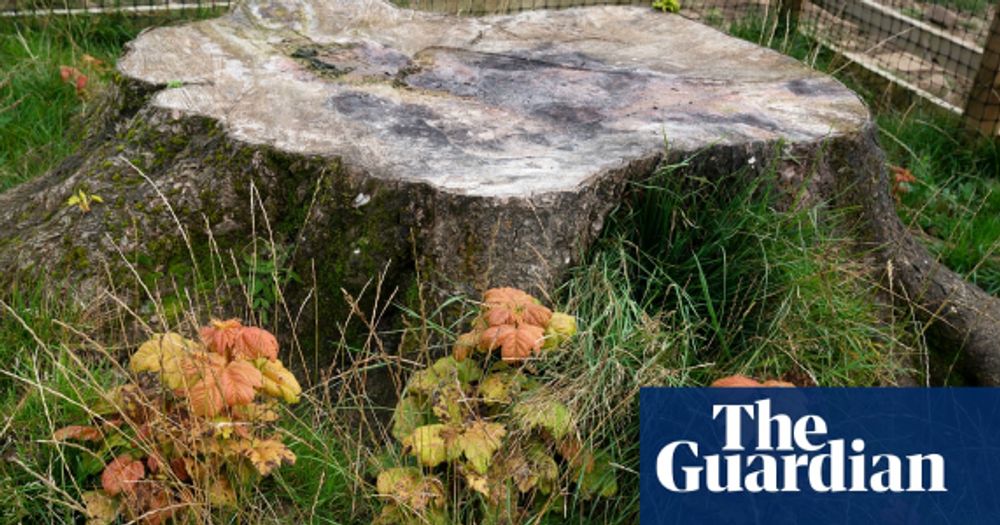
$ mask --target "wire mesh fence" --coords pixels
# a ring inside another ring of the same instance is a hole
[[[228,8],[232,2],[228,0],[0,0],[0,15],[11,17],[112,13],[126,13],[145,14],[203,9],[220,10]]]
[[[793,30],[882,78],[964,118],[968,128],[991,134],[1000,132],[1000,22],[996,0],[680,0],[680,14],[731,32],[751,27]],[[0,13],[18,15],[121,11],[140,13],[189,9],[215,9],[230,6],[229,0],[0,0]],[[472,15],[599,5],[650,5],[650,0],[394,0],[399,5],[422,10]]]

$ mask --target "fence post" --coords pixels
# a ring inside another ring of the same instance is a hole
[[[1000,121],[1000,9],[993,19],[976,76],[970,91],[968,99],[964,109],[963,119],[966,129],[990,136],[996,135]]]

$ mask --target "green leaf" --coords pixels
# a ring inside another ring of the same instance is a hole
[[[504,372],[488,374],[478,385],[478,396],[487,404],[495,405],[500,404],[508,404],[512,402],[514,398],[521,390],[521,376],[516,376],[514,373]]]
[[[397,404],[394,414],[394,422],[392,430],[393,435],[397,440],[402,441],[409,436],[419,427],[430,422],[427,411],[421,403],[413,396],[408,395],[401,398]]]
[[[433,393],[433,403],[432,410],[435,416],[446,422],[456,424],[460,424],[464,421],[466,412],[468,412],[468,401],[465,392],[461,389],[459,385],[452,383],[446,383]]]
[[[596,495],[602,497],[611,497],[615,495],[618,489],[615,472],[607,453],[597,452],[594,456],[593,462],[589,465],[589,469],[584,468],[582,472],[578,474],[577,479],[581,493],[585,499],[589,499]]]
[[[537,477],[537,485],[540,491],[544,494],[549,494],[553,492],[556,486],[559,476],[559,471],[558,466],[554,458],[550,455],[542,444],[538,443],[534,443],[528,449],[526,456],[527,461],[531,469]]]
[[[451,356],[446,356],[436,361],[431,367],[440,378],[445,379],[456,379],[460,382],[466,384],[479,379],[482,375],[482,371],[476,362],[470,359],[460,362],[456,360]]]
[[[562,403],[553,399],[536,397],[518,403],[514,408],[513,413],[522,423],[526,429],[544,429],[556,440],[561,439],[573,429],[574,425],[569,409]]]

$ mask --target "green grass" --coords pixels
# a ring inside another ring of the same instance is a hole
[[[127,42],[135,37],[143,28],[195,17],[203,17],[209,13],[189,13],[182,15],[155,17],[130,17],[119,15],[61,17],[25,19],[15,18],[0,18],[0,192],[35,177],[51,168],[73,151],[79,144],[80,130],[74,128],[74,118],[87,108],[87,97],[78,97],[75,89],[60,79],[60,66],[77,67],[89,74],[91,87],[96,88],[107,74],[85,69],[82,59],[86,54],[113,65]]]
[[[637,391],[642,386],[704,386],[721,377],[739,373],[762,379],[783,379],[801,385],[866,386],[896,383],[904,375],[920,378],[912,369],[922,358],[906,319],[895,319],[891,310],[878,306],[871,294],[877,283],[850,254],[850,241],[836,235],[836,220],[819,221],[816,209],[782,213],[773,209],[754,185],[740,187],[739,174],[713,183],[669,168],[639,186],[642,196],[618,210],[592,254],[560,291],[561,309],[577,314],[582,332],[577,343],[543,367],[548,380],[573,396],[573,405],[596,446],[609,450],[619,465],[620,497],[600,507],[574,500],[571,523],[634,523],[637,519],[638,423]]]
[[[829,72],[868,100],[881,132],[880,141],[886,153],[889,164],[909,169],[917,179],[908,192],[900,195],[898,210],[901,217],[944,264],[996,296],[1000,291],[1000,141],[982,137],[972,137],[964,131],[958,117],[918,102],[906,107],[889,105],[875,88],[856,77],[831,53],[800,34],[789,34],[779,23],[758,18],[750,18],[725,28],[733,35],[768,46],[801,60],[821,71]]]
[[[1000,143],[992,140],[962,141],[963,133],[957,119],[926,112],[916,111],[911,113],[887,112],[879,116],[878,122],[882,131],[882,144],[891,163],[909,169],[917,180],[901,198],[900,215],[947,266],[994,295],[1000,294],[1000,174]]]

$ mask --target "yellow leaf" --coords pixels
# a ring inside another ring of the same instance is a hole
[[[486,496],[490,496],[491,494],[489,482],[488,478],[471,472],[466,472],[466,482],[469,488]]]
[[[379,495],[387,498],[391,498],[397,503],[408,509],[419,512],[431,507],[441,507],[445,502],[445,496],[442,483],[436,478],[431,476],[424,476],[418,468],[410,467],[400,467],[388,469],[379,473],[376,485]]]
[[[167,333],[165,334],[157,334],[141,345],[130,360],[130,370],[135,373],[146,372],[161,372],[167,363],[171,363],[179,358],[183,357],[189,352],[199,350],[200,345],[183,337],[176,333]]]
[[[282,443],[275,439],[267,439],[265,440],[256,440],[243,449],[243,455],[249,459],[251,463],[261,475],[265,476],[269,475],[272,471],[283,464],[291,465],[295,463],[296,459],[296,455]]]
[[[468,403],[465,393],[458,384],[445,384],[435,392],[433,398],[432,412],[445,423],[460,423],[464,420],[464,416],[468,409]]]
[[[473,470],[481,475],[486,473],[494,453],[502,446],[502,439],[506,434],[506,430],[502,424],[486,422],[479,420],[472,423],[457,439],[457,445],[463,452]]]
[[[216,507],[233,508],[237,506],[237,497],[235,492],[228,480],[222,477],[218,477],[211,482],[207,490],[208,494],[209,502]]]
[[[434,467],[445,461],[447,457],[447,447],[442,432],[446,426],[442,424],[432,424],[419,427],[415,430],[413,434],[404,440],[403,444],[411,449],[420,463],[428,467]]]
[[[597,452],[594,456],[594,460],[590,469],[584,469],[575,476],[577,482],[584,499],[589,499],[595,495],[603,497],[611,497],[615,495],[618,489],[614,467],[611,464],[610,458],[604,452]]]
[[[460,334],[453,346],[453,356],[455,360],[460,362],[465,360],[473,351],[477,347],[480,334],[473,332]]]
[[[272,405],[274,401],[270,401],[266,403],[253,403],[242,406],[233,407],[233,414],[241,420],[257,423],[269,423],[279,420],[279,415],[274,409]]]
[[[539,489],[543,494],[549,494],[555,489],[559,476],[559,468],[553,457],[548,453],[542,445],[536,443],[529,448],[526,457],[527,461],[535,475]]]
[[[542,348],[549,349],[556,348],[572,337],[577,333],[577,326],[575,317],[555,311],[552,315],[548,325],[545,331],[545,340]]]
[[[293,374],[283,366],[281,362],[276,360],[269,360],[259,359],[254,362],[259,364],[263,376],[263,380],[261,388],[265,394],[283,400],[287,403],[292,404],[297,403],[302,390],[300,385]]]
[[[517,394],[520,389],[520,385],[516,378],[509,373],[498,372],[487,375],[478,385],[478,395],[485,403],[493,405],[498,404],[510,404],[513,400],[513,396]]]
[[[119,512],[119,505],[118,501],[98,490],[83,492],[82,497],[86,511],[87,525],[108,525],[114,522]]]
[[[93,202],[100,203],[104,203],[103,198],[98,195],[91,195],[90,197]]]

